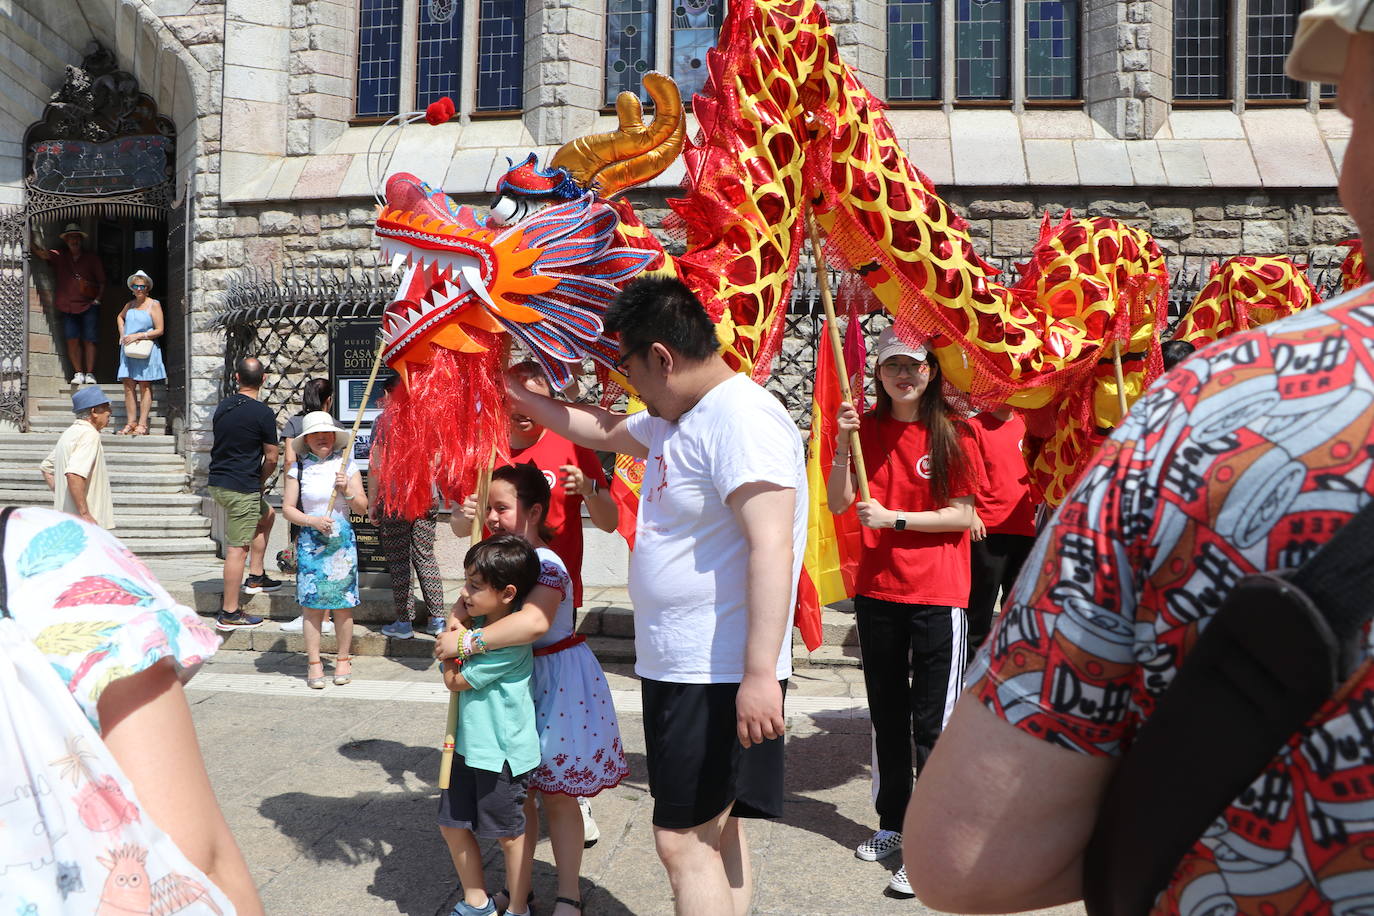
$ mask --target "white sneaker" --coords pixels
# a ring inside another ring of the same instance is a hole
[[[895,894],[905,897],[913,897],[915,896],[908,879],[905,866],[902,866],[898,871],[893,874],[888,885],[888,889]]]
[[[578,797],[578,804],[582,815],[584,828],[584,848],[590,848],[596,844],[600,836],[599,828],[594,819],[591,811],[589,799],[582,797]]]
[[[93,385],[98,384],[95,376],[91,373],[84,373],[84,383],[89,385]]]
[[[84,373],[74,373],[69,384],[73,387],[77,387],[84,383]]]
[[[869,839],[860,844],[856,849],[855,854],[857,858],[866,861],[877,861],[900,851],[902,846],[902,835],[898,832],[880,829]]]
[[[302,615],[286,623],[282,624],[280,628],[281,632],[294,633],[303,633],[304,619]],[[321,630],[322,634],[327,635],[333,634],[334,630],[334,623],[330,620],[326,619],[323,623]]]

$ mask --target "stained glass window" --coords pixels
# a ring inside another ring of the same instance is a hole
[[[360,117],[390,116],[397,112],[399,103],[402,0],[359,0],[359,14],[358,73],[356,99],[356,114]]]
[[[646,102],[648,98],[642,87],[642,76],[653,68],[655,49],[655,16],[656,0],[607,0],[605,104],[612,105],[622,91],[635,92]]]
[[[1174,0],[1174,98],[1182,100],[1225,100],[1228,96],[1226,63],[1229,58],[1225,12],[1228,0]]]
[[[714,47],[724,12],[724,0],[673,0],[671,26],[672,58],[671,74],[676,82],[684,99],[689,99],[704,86],[707,73],[706,52]]]
[[[962,100],[1003,99],[1010,98],[1009,0],[957,0],[955,80],[957,98]]]
[[[421,0],[419,12],[419,25],[417,47],[417,69],[415,107],[422,110],[441,97],[448,96],[457,104],[459,100],[461,61],[461,38],[462,8],[460,0]]]
[[[1290,99],[1306,97],[1304,88],[1284,74],[1284,64],[1296,30],[1296,21],[1304,3],[1299,0],[1250,0],[1247,13],[1246,52],[1246,96],[1250,99]]]
[[[889,100],[934,100],[940,98],[940,5],[938,0],[889,0],[887,5],[888,31],[887,92]]]
[[[523,109],[523,76],[524,0],[479,0],[478,47],[478,69],[476,111],[510,111]]]
[[[1078,48],[1079,20],[1079,3],[1074,0],[1051,2],[1047,0],[1029,0],[1025,3],[1026,53],[1026,99],[1075,99],[1079,94],[1078,82],[1079,59]]]

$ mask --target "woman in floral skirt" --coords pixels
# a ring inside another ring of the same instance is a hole
[[[293,442],[297,461],[288,468],[283,498],[283,513],[289,521],[302,527],[297,542],[297,599],[305,614],[304,635],[308,660],[307,685],[316,690],[326,686],[320,653],[321,627],[326,611],[334,610],[338,649],[333,682],[341,686],[351,682],[352,609],[359,604],[358,567],[355,535],[349,520],[349,511],[366,515],[369,503],[358,471],[345,472],[343,451],[348,439],[347,432],[336,427],[332,417],[322,410],[305,416],[302,433]]]

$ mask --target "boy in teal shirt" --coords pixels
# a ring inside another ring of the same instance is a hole
[[[542,761],[529,680],[533,669],[530,645],[493,650],[467,658],[461,665],[452,660],[443,663],[445,685],[459,694],[460,713],[450,785],[441,795],[438,820],[465,894],[452,911],[453,916],[496,916],[496,906],[486,893],[478,837],[498,839],[505,861],[511,902],[529,898],[531,876],[524,853],[526,820],[523,811],[529,775]],[[460,599],[474,626],[490,625],[518,608],[538,580],[540,564],[534,549],[521,537],[502,534],[474,545],[465,556],[465,582]],[[508,915],[522,916],[512,903]]]

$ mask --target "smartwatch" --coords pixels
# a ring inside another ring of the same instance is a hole
[[[906,529],[906,519],[903,513],[897,513],[894,525],[894,530],[902,531]]]

